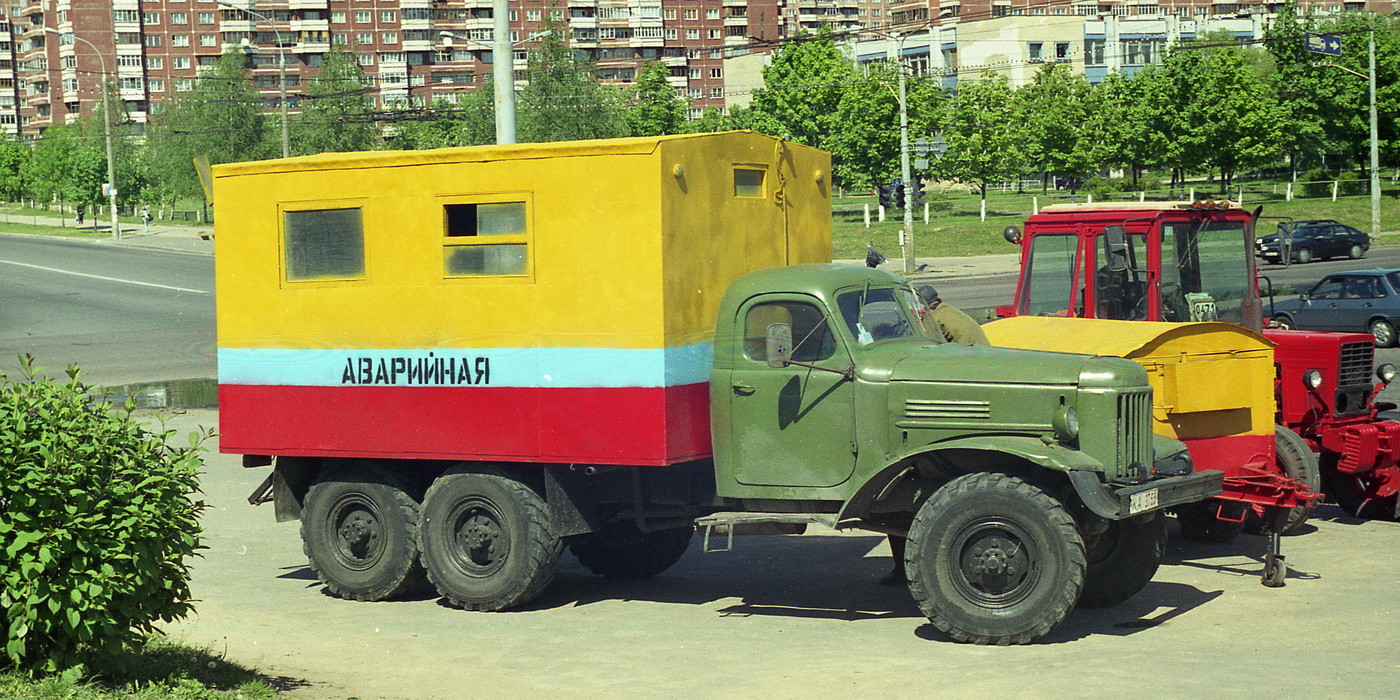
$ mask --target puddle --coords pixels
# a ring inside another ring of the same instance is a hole
[[[132,384],[108,388],[109,400],[115,405],[121,406],[131,396],[137,408],[152,409],[179,408],[202,408],[217,407],[217,381],[213,379],[194,379]]]

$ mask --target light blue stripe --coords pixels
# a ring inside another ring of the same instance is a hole
[[[307,386],[336,386],[364,384],[404,386],[477,385],[522,388],[569,387],[666,387],[708,382],[713,355],[713,344],[707,344],[661,349],[566,348],[413,349],[369,350],[341,349],[270,349],[220,348],[217,353],[219,382],[228,384]],[[411,380],[406,368],[443,368],[449,358],[454,369],[465,359],[467,372],[453,372],[451,379],[441,372]]]

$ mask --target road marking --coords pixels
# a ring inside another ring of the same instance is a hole
[[[8,264],[51,272],[120,283],[143,286],[201,294],[209,294],[207,290],[199,290],[117,278],[95,275],[31,264],[0,260],[0,263]]]

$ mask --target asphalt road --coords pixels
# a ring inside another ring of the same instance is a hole
[[[17,366],[16,355],[28,352],[55,371],[77,362],[90,383],[113,385],[153,380],[215,378],[213,257],[115,246],[110,244],[45,237],[0,234],[0,370],[13,374]]]

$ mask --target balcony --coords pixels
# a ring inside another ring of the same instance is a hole
[[[330,44],[328,39],[303,41],[289,47],[290,51],[294,53],[324,53],[330,51]]]
[[[287,0],[288,9],[295,10],[303,9],[310,10],[324,10],[329,8],[329,4],[328,0]]]
[[[294,33],[304,31],[328,32],[330,28],[328,20],[293,20],[286,31]]]
[[[432,40],[402,40],[401,47],[403,51],[416,52],[432,51],[436,50],[436,42]]]

